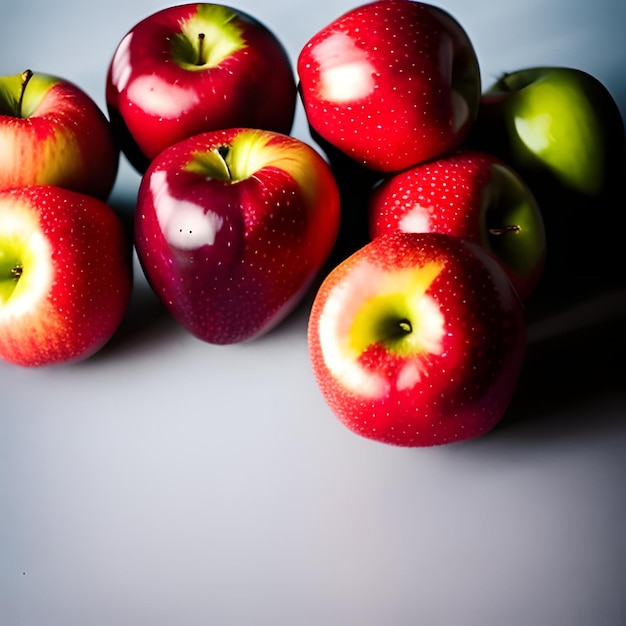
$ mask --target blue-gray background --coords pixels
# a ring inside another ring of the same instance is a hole
[[[8,626],[270,625],[357,626],[623,626],[626,622],[626,396],[623,365],[607,366],[606,360],[622,353],[621,320],[626,310],[624,293],[610,292],[572,303],[560,312],[532,323],[529,367],[507,419],[493,433],[474,442],[426,450],[400,450],[358,438],[338,423],[321,399],[310,372],[306,343],[306,305],[269,336],[244,346],[214,347],[198,342],[159,311],[139,271],[133,305],[119,337],[98,356],[83,364],[31,372],[0,364],[0,624]],[[586,70],[604,82],[626,113],[626,4],[615,0],[588,2],[564,0],[449,0],[439,3],[462,22],[477,49],[485,85],[501,73],[532,65],[571,65]],[[64,76],[82,86],[103,108],[106,68],[119,40],[138,21],[167,4],[148,0],[101,2],[24,0],[3,8],[0,24],[0,75],[13,74],[28,68]],[[234,5],[264,21],[282,40],[293,58],[313,33],[355,3],[345,0],[242,0]],[[132,208],[139,178],[123,159],[112,203]],[[293,133],[309,140],[301,109]]]

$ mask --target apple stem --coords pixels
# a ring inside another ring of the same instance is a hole
[[[21,265],[15,265],[11,270],[11,276],[13,280],[18,281],[22,275],[23,271],[23,269]]]
[[[18,104],[18,114],[20,118],[22,115],[22,111],[23,101],[25,93],[25,89],[33,75],[32,70],[28,69],[21,74],[21,89],[20,96]]]
[[[398,322],[398,326],[402,333],[406,334],[410,334],[412,331],[412,326],[409,320],[403,319]]]
[[[196,65],[201,66],[205,64],[204,51],[205,33],[198,33],[198,55]]]
[[[489,234],[498,236],[505,234],[509,232],[519,232],[522,228],[518,225],[509,225],[504,227],[498,228],[489,228]]]

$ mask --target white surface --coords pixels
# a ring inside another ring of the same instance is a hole
[[[0,364],[0,623],[4,626],[338,625],[414,626],[621,626],[626,624],[626,398],[623,356],[624,294],[609,294],[598,302],[576,306],[557,319],[533,324],[528,366],[508,417],[493,433],[474,442],[425,450],[397,449],[356,437],[337,422],[321,399],[310,372],[305,337],[307,302],[270,336],[246,345],[215,347],[198,342],[161,313],[139,273],[134,303],[118,338],[98,356],[83,364],[31,372]],[[502,72],[537,64],[568,64],[590,71],[607,85],[625,112],[626,4],[619,1],[515,0],[442,1],[465,27],[477,48],[485,82]],[[62,75],[79,84],[103,107],[106,67],[117,43],[134,23],[167,4],[142,0],[109,0],[105,3],[23,1],[2,9],[0,75],[29,68]],[[284,42],[293,58],[312,33],[355,4],[347,0],[246,1],[235,4],[268,24]],[[113,202],[132,207],[139,178],[123,160]],[[309,139],[301,112],[293,134]]]

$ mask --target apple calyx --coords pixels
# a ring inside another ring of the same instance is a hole
[[[417,266],[388,271],[368,263],[354,269],[353,280],[347,289],[337,285],[329,295],[330,310],[335,311],[344,308],[351,313],[346,317],[337,317],[330,314],[322,316],[320,323],[321,348],[327,366],[346,391],[371,400],[382,398],[388,391],[388,381],[376,371],[379,367],[388,371],[397,369],[397,388],[404,389],[410,387],[422,376],[425,364],[430,357],[441,354],[445,332],[444,318],[439,306],[427,292],[443,270],[444,264],[440,259]]]
[[[25,260],[22,236],[11,228],[11,225],[2,224],[2,227],[8,229],[2,235],[0,239],[0,306],[6,305],[13,295],[24,272],[24,260]],[[26,261],[28,265],[29,260],[27,252]]]
[[[422,305],[426,292],[442,270],[442,264],[432,262],[417,268],[413,268],[397,271],[389,282],[389,289],[375,295],[365,298],[355,316],[349,331],[349,344],[354,356],[365,353],[371,346],[382,345],[387,352],[405,357],[419,355],[430,351],[429,342],[424,339],[430,336],[428,332],[434,328],[429,326],[432,321]]]
[[[12,219],[1,220],[0,229],[0,318],[4,315],[16,314],[28,307],[27,303],[31,298],[34,291],[43,291],[51,278],[42,259],[51,257],[51,252],[48,244],[42,236],[32,230],[32,224],[23,225]]]
[[[11,258],[2,258],[0,265],[0,304],[5,304],[10,298],[18,284],[23,272],[23,266],[17,259],[9,257]]]
[[[227,57],[246,46],[242,33],[242,29],[236,21],[237,13],[233,10],[225,6],[212,4],[204,5],[200,4],[197,12],[192,18],[181,24],[181,32],[174,35],[171,41],[171,50],[173,58],[180,67],[190,70],[199,70],[217,67]]]

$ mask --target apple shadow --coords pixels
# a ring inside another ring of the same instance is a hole
[[[118,197],[119,196],[110,197],[107,203],[110,206],[120,219],[124,227],[128,239],[132,246],[134,231],[134,219],[136,207],[136,202],[135,198],[125,195]]]
[[[626,395],[626,335],[623,331],[626,318],[626,288],[610,290],[582,299],[528,322],[529,343],[521,375],[507,412],[501,421],[487,438],[513,437],[517,442],[538,437],[563,439],[574,436],[589,436],[603,431],[626,432],[626,420],[616,420],[614,415],[605,415],[597,408],[601,403],[610,402],[612,406],[625,405]],[[533,428],[517,428],[522,424]]]
[[[540,403],[542,407],[557,408],[588,402],[605,394],[623,394],[626,389],[626,368],[622,356],[626,348],[626,334],[623,329],[626,318],[626,260],[622,241],[626,226],[626,206],[620,190],[626,170],[626,152],[621,162],[617,162],[605,192],[597,197],[582,197],[546,180],[538,188],[539,205],[543,207],[547,249],[546,263],[543,275],[535,291],[526,302],[529,343],[526,362],[508,419],[518,419]]]
[[[141,276],[136,278],[129,306],[120,325],[107,343],[86,361],[95,364],[107,359],[119,359],[134,353],[139,353],[152,350],[166,339],[180,331],[179,327],[167,310]]]
[[[133,288],[128,308],[117,330],[105,345],[85,362],[94,363],[110,358],[118,358],[121,353],[140,351],[154,344],[156,337],[163,337],[177,328],[176,324],[167,310],[152,290],[146,279],[136,256],[134,245],[134,219],[136,207],[136,198],[131,194],[120,194],[110,197],[107,202],[120,219],[126,233],[128,249],[133,265]]]
[[[602,198],[583,199],[557,191],[547,185],[539,203],[549,209],[545,213],[547,244],[547,258],[544,273],[535,291],[525,303],[529,341],[524,366],[506,415],[485,439],[511,442],[564,441],[578,437],[587,439],[602,433],[614,435],[626,432],[626,419],[620,418],[626,409],[626,343],[626,261],[622,239],[626,220],[626,207],[619,191],[620,179]]]
[[[136,352],[153,348],[157,338],[161,340],[178,330],[178,326],[151,288],[145,277],[137,258],[134,246],[134,221],[136,202],[135,197],[124,194],[109,199],[108,203],[121,220],[127,235],[128,244],[133,264],[133,288],[128,308],[116,332],[104,346],[87,360],[90,363],[96,363],[108,358],[119,358],[121,354]]]

